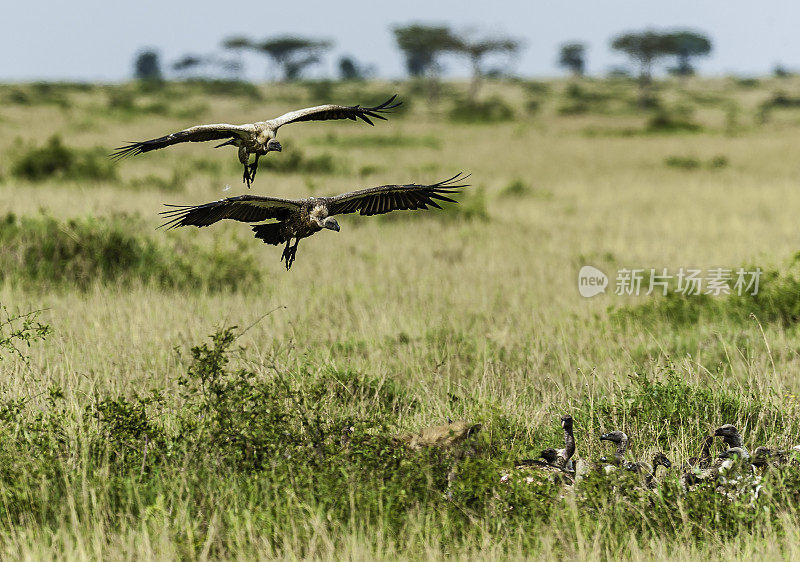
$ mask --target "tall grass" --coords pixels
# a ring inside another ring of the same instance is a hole
[[[0,345],[0,550],[6,558],[485,558],[793,557],[800,549],[796,466],[767,472],[758,499],[743,495],[732,501],[709,486],[684,494],[672,469],[656,493],[638,491],[639,480],[592,478],[567,495],[547,479],[500,481],[516,461],[561,443],[560,414],[575,416],[579,456],[594,460],[609,452],[598,434],[620,428],[631,436],[630,460],[645,460],[660,449],[678,466],[697,451],[702,437],[722,422],[737,424],[747,444],[787,448],[799,442],[796,260],[797,246],[796,125],[792,108],[773,108],[762,123],[760,102],[794,83],[789,78],[778,88],[770,78],[732,89],[730,79],[657,83],[660,110],[700,128],[648,132],[648,121],[658,110],[638,111],[634,81],[587,81],[567,99],[567,83],[486,82],[481,100],[497,96],[514,112],[511,120],[451,125],[447,111],[467,93],[467,84],[445,83],[438,106],[396,84],[334,84],[329,94],[343,103],[382,101],[388,91],[415,96],[405,119],[395,115],[371,128],[350,123],[306,123],[281,132],[292,145],[267,160],[294,162],[272,171],[265,160],[251,192],[241,186],[241,170],[232,153],[190,143],[115,163],[113,180],[71,179],[62,171],[32,180],[12,174],[12,157],[1,163],[0,301],[16,323],[0,331],[22,354]],[[225,87],[169,83],[146,92],[130,85],[82,88],[4,86],[0,146],[12,156],[14,145],[39,148],[55,133],[70,152],[157,136],[190,124],[178,112],[188,106],[202,122],[247,122],[284,113],[314,93],[302,84],[256,86],[260,100],[244,91],[225,95]],[[340,218],[341,232],[322,232],[302,242],[292,271],[283,270],[277,249],[252,239],[247,225],[227,221],[206,229],[155,230],[164,202],[200,203],[245,193],[292,197],[342,192],[354,187],[350,172],[363,170],[373,183],[428,182],[465,169],[473,182],[447,209]],[[577,271],[589,263],[612,275],[620,267],[716,267],[722,264],[761,264],[763,296],[753,299],[619,298],[612,290],[587,300],[577,293]],[[446,420],[467,419],[484,427],[461,455],[440,450],[410,451],[392,437]],[[316,142],[334,171],[303,167],[317,152],[294,152]],[[181,202],[146,184],[167,190],[176,170],[182,171]],[[107,106],[116,88],[131,92],[132,108]],[[589,103],[585,111],[563,116],[558,109],[573,99]],[[674,156],[697,159],[696,167],[664,164]],[[736,135],[728,134],[727,111],[736,106]],[[24,310],[41,310],[25,328]],[[724,155],[729,165],[714,166],[714,155]],[[522,118],[531,99],[536,114]]]

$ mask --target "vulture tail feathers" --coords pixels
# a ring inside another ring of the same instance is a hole
[[[279,245],[288,241],[281,231],[282,223],[278,222],[274,223],[269,223],[252,226],[252,229],[255,234],[255,237],[264,241],[265,243],[273,245]]]

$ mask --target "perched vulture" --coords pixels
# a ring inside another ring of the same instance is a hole
[[[224,219],[230,219],[243,222],[261,222],[272,218],[278,221],[252,226],[256,238],[273,245],[286,244],[281,257],[288,271],[294,260],[300,239],[308,237],[323,229],[340,230],[339,224],[333,215],[357,212],[367,216],[386,213],[396,210],[427,209],[429,205],[441,209],[436,201],[457,202],[446,195],[458,193],[468,184],[459,183],[468,177],[460,173],[450,178],[431,185],[386,185],[346,193],[331,197],[311,197],[304,199],[287,199],[249,195],[243,195],[196,206],[165,205],[174,209],[159,213],[169,220],[161,226],[169,229],[184,226],[208,226]]]
[[[275,139],[278,129],[282,126],[293,122],[349,119],[355,122],[359,119],[373,126],[371,119],[387,120],[382,114],[398,106],[403,102],[391,103],[397,98],[395,94],[382,104],[374,107],[324,105],[292,111],[272,120],[240,125],[222,124],[199,125],[158,138],[139,142],[133,142],[118,148],[111,154],[111,158],[120,159],[184,142],[198,142],[218,140],[226,140],[214,148],[231,145],[238,147],[238,157],[244,167],[243,180],[249,188],[256,175],[259,157],[271,151],[281,152],[283,146]],[[253,163],[249,163],[250,154],[256,155]]]

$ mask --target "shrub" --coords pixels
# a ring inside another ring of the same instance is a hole
[[[448,115],[451,121],[455,122],[479,124],[480,123],[494,123],[512,120],[514,117],[514,111],[502,98],[495,96],[483,101],[457,100],[449,112]]]
[[[334,156],[328,153],[321,154],[309,157],[305,156],[302,152],[296,149],[292,149],[284,154],[276,155],[260,160],[259,166],[276,173],[301,173],[332,174],[346,167],[340,158],[334,158]]]
[[[690,170],[698,169],[702,166],[712,169],[718,169],[726,167],[729,162],[727,157],[723,155],[717,155],[713,157],[705,163],[704,163],[698,158],[690,156],[680,156],[675,155],[667,157],[664,161],[665,166]]]
[[[378,135],[340,136],[334,133],[330,133],[324,137],[314,139],[315,144],[330,146],[336,146],[344,148],[376,148],[415,147],[440,148],[442,143],[439,138],[431,135],[411,136],[405,136],[397,134],[391,135]]]
[[[668,156],[664,162],[666,166],[685,169],[695,169],[700,167],[701,163],[697,158],[693,157],[673,156]]]
[[[219,250],[209,250],[193,246],[177,247],[162,239],[157,241],[140,233],[144,229],[139,221],[129,216],[77,219],[61,222],[49,216],[33,217],[17,217],[10,213],[0,220],[0,280],[23,286],[69,286],[85,289],[96,283],[122,283],[143,282],[167,288],[207,288],[211,290],[233,290],[254,283],[258,276],[258,271],[252,258]]]
[[[685,117],[676,115],[663,111],[659,111],[650,117],[646,125],[646,131],[652,133],[668,133],[691,132],[698,132],[702,130],[701,126]]]
[[[509,197],[522,197],[531,194],[532,190],[530,185],[522,179],[518,178],[508,183],[501,191],[499,195]]]
[[[761,268],[758,291],[755,295],[747,294],[739,295],[732,289],[733,280],[729,285],[732,293],[721,296],[712,296],[704,294],[686,296],[670,290],[665,297],[654,298],[643,304],[623,307],[612,311],[612,319],[624,323],[649,324],[665,322],[675,325],[693,325],[702,319],[707,321],[731,320],[737,322],[749,322],[751,315],[755,315],[761,322],[777,323],[786,327],[796,325],[800,320],[800,301],[796,298],[800,291],[800,253],[797,253],[783,269]],[[742,268],[748,272],[757,270],[755,266]]]
[[[794,97],[782,91],[779,91],[774,93],[771,97],[762,104],[764,107],[771,108],[795,108],[800,107],[800,97]]]
[[[40,311],[14,314],[9,313],[6,307],[0,304],[0,348],[26,362],[28,357],[24,352],[23,347],[30,347],[33,342],[45,339],[52,331],[50,326],[39,321]],[[1,363],[4,355],[0,354]]]
[[[109,181],[117,178],[117,169],[113,162],[109,161],[103,149],[86,150],[66,147],[58,136],[52,136],[43,147],[29,147],[22,152],[10,168],[13,175],[31,181],[41,181],[52,178],[68,180],[80,180]]]

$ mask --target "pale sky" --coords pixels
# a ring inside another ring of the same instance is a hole
[[[405,0],[390,2],[351,0],[301,2],[281,0],[237,2],[198,0],[141,0],[123,3],[110,0],[45,0],[41,2],[3,1],[3,30],[0,36],[0,82],[38,80],[122,81],[131,78],[133,57],[141,47],[157,48],[165,65],[187,53],[206,54],[218,51],[222,39],[238,33],[256,39],[287,33],[331,39],[336,45],[315,73],[333,76],[337,57],[347,53],[363,63],[376,65],[380,77],[398,77],[404,74],[403,59],[393,43],[390,25],[413,22],[446,23],[458,30],[474,27],[490,32],[499,32],[524,40],[526,45],[514,68],[521,76],[546,77],[564,73],[556,65],[558,45],[576,39],[588,44],[588,72],[601,75],[611,67],[626,63],[625,58],[609,50],[609,37],[624,31],[648,28],[691,28],[703,31],[714,40],[713,55],[700,61],[697,68],[704,74],[764,75],[779,63],[790,69],[800,69],[800,3],[793,0],[598,0],[505,1]],[[246,58],[247,77],[262,81],[266,76],[266,59],[256,56]],[[446,62],[449,75],[467,76],[469,67],[457,60]]]

